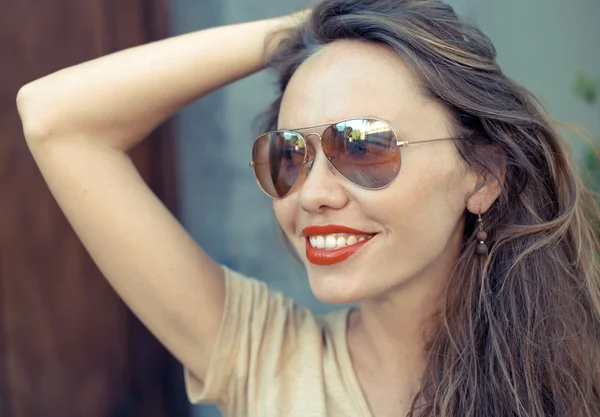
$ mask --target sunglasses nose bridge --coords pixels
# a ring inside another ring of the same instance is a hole
[[[318,133],[314,132],[313,132],[305,135],[303,135],[305,142],[311,136],[316,136],[321,144],[322,139],[322,135]]]
[[[309,173],[312,168],[316,157],[316,151],[314,152],[309,152],[309,148],[307,145],[307,158],[305,164]],[[322,135],[318,133],[309,133],[305,135],[304,134],[304,139],[307,143],[308,141],[308,137],[312,136],[316,136],[318,139],[320,144],[322,145]]]

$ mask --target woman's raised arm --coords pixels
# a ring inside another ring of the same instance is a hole
[[[18,94],[17,101],[28,145],[50,189],[81,240],[105,276],[128,305],[167,348],[199,378],[203,378],[222,315],[224,300],[223,270],[194,241],[145,184],[125,152],[139,142],[155,127],[184,106],[218,88],[263,68],[266,41],[271,33],[289,28],[301,20],[300,15],[286,17],[208,29],[125,50],[51,74],[24,86]]]

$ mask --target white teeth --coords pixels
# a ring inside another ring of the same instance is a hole
[[[337,240],[334,236],[328,235],[325,239],[325,248],[328,249],[332,249],[336,247],[337,245]]]
[[[309,236],[309,242],[311,246],[319,249],[323,249],[330,250],[337,249],[356,244],[364,241],[370,239],[371,236],[367,237],[363,236],[358,237],[351,235],[331,235]]]
[[[325,248],[325,238],[322,236],[317,236],[315,239],[315,247],[321,249]]]

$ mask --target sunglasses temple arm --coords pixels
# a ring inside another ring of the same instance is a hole
[[[405,147],[409,146],[413,144],[425,143],[429,143],[433,142],[451,140],[458,140],[465,139],[465,137],[448,137],[446,138],[440,138],[423,140],[411,141],[398,141],[397,144],[398,147]]]

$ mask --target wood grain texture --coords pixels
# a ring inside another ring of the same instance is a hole
[[[0,417],[43,417],[182,416],[183,392],[172,390],[177,387],[180,369],[173,359],[132,315],[103,278],[80,243],[50,194],[26,146],[15,104],[18,88],[29,81],[64,67],[165,36],[167,32],[167,16],[166,0],[65,0],[21,1],[0,0],[0,196]],[[149,139],[132,152],[132,158],[151,187],[170,209],[175,210],[175,194],[172,145],[169,126],[165,125],[156,130]]]

